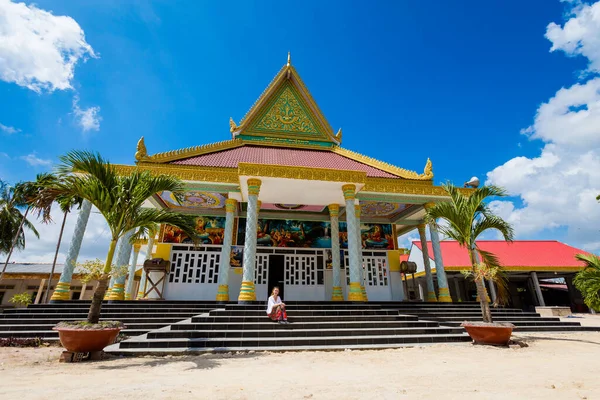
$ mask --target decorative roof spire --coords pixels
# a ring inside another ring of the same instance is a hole
[[[288,67],[291,66],[291,52],[288,52],[287,65]]]
[[[146,148],[144,141],[144,137],[143,136],[138,140],[135,156],[136,161],[140,161],[146,158],[148,158],[148,156]]]
[[[238,129],[238,127],[234,121],[233,118],[230,117],[230,122],[229,120],[230,126],[230,132],[232,133]]]

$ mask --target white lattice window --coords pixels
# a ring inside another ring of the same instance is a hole
[[[254,280],[257,285],[267,284],[268,280],[268,276],[269,256],[268,254],[257,254],[256,256],[255,273]]]
[[[185,246],[174,246],[171,257],[171,269],[169,277],[169,282],[176,283],[218,283],[218,278],[220,255],[220,248],[216,247],[201,247],[197,250],[192,250]]]
[[[387,262],[386,257],[372,257],[364,256],[363,259],[365,270],[365,280],[367,285],[372,286],[388,286],[388,275]]]
[[[307,286],[320,284],[319,273],[322,277],[322,270],[319,272],[317,265],[317,255],[285,255],[285,285],[305,285]]]

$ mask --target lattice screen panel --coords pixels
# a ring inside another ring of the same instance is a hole
[[[387,262],[386,257],[376,257],[364,256],[363,259],[365,270],[365,280],[367,285],[372,286],[388,286],[388,273]]]
[[[295,255],[285,255],[285,285],[305,285],[309,286],[318,284],[317,273],[317,255]]]
[[[169,277],[169,282],[176,283],[206,283],[210,284],[218,282],[218,275],[220,256],[220,252],[210,251],[188,251],[183,250],[172,252],[171,265],[171,271]]]
[[[268,278],[269,254],[257,254],[256,257],[255,272],[255,276],[254,278],[255,284],[268,284]]]

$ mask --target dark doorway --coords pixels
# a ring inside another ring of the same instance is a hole
[[[284,302],[284,271],[285,255],[269,255],[268,279],[268,296],[271,296],[271,291],[274,286],[278,286],[280,290],[279,295]]]

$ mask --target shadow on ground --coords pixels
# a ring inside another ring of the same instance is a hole
[[[109,356],[101,361],[97,361],[97,369],[102,370],[112,370],[136,368],[145,366],[150,367],[154,367],[171,364],[180,363],[189,363],[190,365],[182,370],[189,370],[196,369],[203,370],[212,369],[220,366],[220,361],[226,359],[239,359],[256,358],[266,353],[257,352],[255,353],[238,353],[236,354],[226,353],[172,356],[168,355],[164,356],[145,356],[137,357]],[[120,365],[116,363],[117,361],[127,359],[130,361],[126,364]]]
[[[577,342],[596,345],[600,345],[600,341],[594,341],[578,339],[565,336],[566,337],[559,337],[555,336],[551,337],[537,336],[521,336],[513,335],[513,340],[519,341],[527,343],[539,341],[560,341]],[[599,337],[600,340],[600,334]]]

